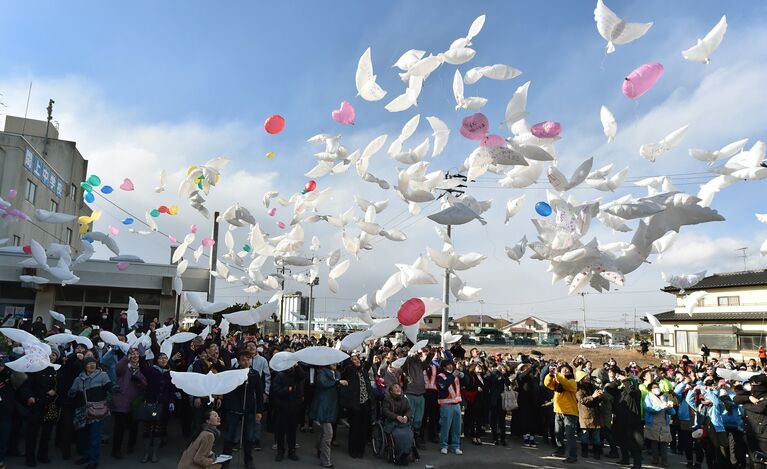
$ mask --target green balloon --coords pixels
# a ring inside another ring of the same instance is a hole
[[[252,248],[251,247],[251,246],[246,244],[246,245],[243,246],[243,251],[248,252],[250,252]]]
[[[93,187],[97,187],[101,185],[101,179],[96,175],[92,175],[88,177],[87,182],[89,184]]]
[[[80,187],[87,192],[91,192],[93,191],[93,187],[87,182],[80,182]]]
[[[159,210],[155,209],[154,209],[150,211],[150,215],[155,218],[159,217],[160,215],[160,214]]]

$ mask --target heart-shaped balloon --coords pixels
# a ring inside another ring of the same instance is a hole
[[[472,140],[482,140],[487,135],[489,128],[489,123],[487,117],[481,113],[477,113],[466,117],[462,121],[462,126],[459,132],[466,138]]]
[[[531,128],[531,133],[535,136],[539,138],[554,138],[560,135],[561,131],[561,125],[557,122],[549,121],[545,121],[534,125]]]
[[[133,191],[134,189],[134,185],[132,181],[128,178],[125,178],[122,184],[119,186],[121,190],[128,191]]]
[[[119,231],[118,228],[115,227],[111,225],[108,226],[108,227],[110,234],[114,236],[118,235]]]
[[[122,262],[118,262],[116,266],[117,268],[117,270],[122,271],[126,270],[129,266],[129,263],[124,261],[120,261]]]
[[[210,247],[214,245],[215,243],[215,241],[213,239],[209,238],[205,238],[201,240],[201,244],[206,247]]]
[[[500,148],[506,146],[506,140],[502,137],[497,135],[491,134],[492,135],[487,135],[482,139],[481,144],[482,147],[491,148]]]
[[[270,216],[274,216],[276,214],[277,210],[277,209],[273,207],[269,209],[267,213]]]
[[[341,104],[340,109],[332,111],[331,115],[333,120],[341,124],[354,125],[355,117],[355,111],[352,105],[347,101],[343,101]]]

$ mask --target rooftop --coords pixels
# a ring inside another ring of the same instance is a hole
[[[756,286],[767,285],[767,269],[765,270],[758,270],[718,273],[706,277],[692,287],[685,289],[685,291],[703,290],[720,288],[735,287]],[[680,291],[680,289],[672,286],[662,287],[662,291],[670,293],[675,293]]]
[[[699,323],[729,321],[763,321],[767,319],[767,312],[762,311],[758,312],[723,312],[701,313],[696,312],[691,316],[685,313],[676,313],[674,310],[656,314],[655,316],[661,323],[690,322]]]

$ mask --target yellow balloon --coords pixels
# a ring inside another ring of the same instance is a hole
[[[171,205],[169,208],[169,214],[174,216],[178,214],[179,210],[179,207],[176,205]]]
[[[272,151],[271,151],[267,153],[266,154],[265,156],[269,159],[271,159],[275,157],[276,155],[276,153]]]
[[[192,166],[188,168],[187,175],[191,174],[194,171],[199,167],[196,166]]]

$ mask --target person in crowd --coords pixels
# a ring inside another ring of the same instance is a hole
[[[462,346],[460,340],[458,340],[450,347],[449,351],[453,357],[457,360],[464,360],[466,352]]]
[[[263,411],[263,388],[260,375],[257,371],[251,368],[252,358],[248,351],[244,350],[238,354],[235,369],[249,369],[247,381],[234,390],[224,395],[222,408],[226,415],[226,436],[224,442],[223,453],[231,455],[236,445],[242,442],[241,448],[246,469],[253,469],[254,465],[252,451],[256,439],[254,425],[261,422]]]
[[[76,407],[74,411],[74,426],[78,429],[81,442],[80,446],[84,449],[84,455],[76,464],[86,464],[86,469],[95,469],[99,463],[103,422],[109,415],[109,402],[112,398],[113,386],[106,373],[99,369],[95,358],[86,356],[83,360],[83,370],[74,381],[68,393],[69,397],[75,399]]]
[[[341,405],[346,409],[349,425],[348,450],[351,458],[362,458],[369,439],[373,392],[368,377],[368,373],[372,364],[372,358],[370,352],[364,366],[358,354],[353,354],[349,360],[342,374],[342,379],[348,383],[339,390],[339,397]]]
[[[613,432],[613,403],[620,397],[619,384],[615,378],[615,371],[611,368],[607,370],[605,381],[596,378],[595,385],[603,390],[598,410],[600,425],[600,437],[602,441],[602,450],[605,442],[609,445],[609,451],[606,458],[619,458],[618,447]]]
[[[437,377],[438,395],[438,403],[440,407],[440,450],[441,454],[447,454],[451,448],[456,455],[464,454],[460,447],[461,423],[461,406],[462,400],[461,389],[462,387],[460,377],[463,373],[455,370],[453,361],[446,358],[440,363],[440,372]]]
[[[767,461],[767,433],[763,431],[767,426],[767,374],[757,374],[752,376],[742,388],[737,391],[733,399],[734,403],[742,406],[744,411],[744,428],[749,457],[752,463],[759,462],[763,463]]]
[[[553,454],[558,457],[565,456],[565,437],[568,447],[566,463],[577,463],[577,446],[576,435],[578,427],[578,410],[576,397],[577,385],[574,379],[573,370],[569,365],[562,365],[557,373],[556,368],[551,367],[544,381],[545,386],[554,392],[553,404],[554,406],[557,450]]]
[[[113,408],[114,426],[112,452],[112,457],[116,459],[123,459],[122,448],[123,439],[126,431],[128,431],[127,454],[133,454],[138,434],[138,419],[134,418],[134,408],[140,406],[143,401],[143,394],[147,384],[146,379],[141,370],[140,364],[141,358],[139,348],[129,348],[127,355],[118,362],[116,369],[117,382],[113,389]]]
[[[428,347],[427,346],[407,357],[404,367],[404,373],[403,377],[405,394],[413,414],[410,423],[412,429],[415,435],[421,435],[421,427],[424,419],[425,401],[424,395],[426,391],[424,375],[425,370],[429,367],[433,356]],[[416,440],[416,445],[419,445],[418,440]]]
[[[620,397],[613,403],[614,415],[613,426],[615,439],[621,450],[621,457],[618,464],[623,465],[631,465],[632,469],[641,468],[641,453],[644,443],[641,391],[637,382],[634,378],[619,373],[616,378],[620,383]]]
[[[482,424],[480,398],[484,391],[483,387],[484,383],[480,381],[481,369],[481,364],[470,362],[466,373],[461,381],[461,398],[465,404],[464,413],[464,421],[463,428],[464,436],[470,437],[473,445],[481,445],[480,433]],[[479,373],[476,368],[479,368]]]
[[[414,460],[418,458],[412,429],[409,422],[412,418],[412,412],[408,401],[403,394],[401,386],[397,382],[388,387],[387,393],[382,406],[382,416],[384,420],[384,431],[392,435],[394,443],[394,453],[398,464],[405,466],[409,464],[411,456],[415,450]]]
[[[336,364],[332,364],[326,367],[321,367],[316,370],[314,379],[315,393],[311,404],[309,416],[315,426],[319,428],[319,433],[316,452],[322,467],[330,468],[334,467],[331,457],[331,451],[335,425],[338,414],[338,386],[348,386],[348,382],[340,379]]]
[[[75,441],[75,431],[74,422],[75,410],[77,406],[77,400],[74,396],[70,396],[69,392],[75,381],[84,369],[84,362],[87,350],[83,344],[75,344],[73,353],[67,356],[65,361],[60,370],[57,385],[57,394],[60,398],[61,413],[57,424],[56,433],[57,444],[61,450],[63,459],[68,460],[72,458],[72,446]],[[78,440],[77,452],[81,459],[85,456],[85,449]]]
[[[207,410],[203,415],[204,420],[197,434],[193,437],[192,441],[182,454],[177,469],[219,469],[222,464],[215,463],[217,457],[213,450],[217,440],[220,436],[220,432],[218,428],[221,424],[221,420],[219,414],[213,410]]]
[[[652,451],[652,464],[656,466],[659,462],[663,468],[668,466],[668,445],[671,441],[670,424],[670,417],[675,414],[674,407],[674,402],[670,400],[668,395],[661,390],[660,385],[656,382],[651,382],[648,386],[648,392],[643,401],[645,426],[644,433],[645,438],[649,440]]]
[[[157,452],[159,447],[164,447],[168,433],[167,428],[169,417],[175,409],[175,397],[176,389],[172,382],[170,374],[169,358],[166,354],[161,352],[156,340],[156,334],[151,334],[152,341],[151,348],[155,358],[153,363],[147,360],[141,360],[141,372],[146,380],[146,384],[140,417],[143,422],[143,428],[142,437],[144,453],[141,459],[141,463],[152,462],[158,462]]]
[[[265,410],[267,405],[271,382],[271,370],[269,369],[268,362],[262,355],[264,348],[264,344],[263,339],[257,343],[254,339],[245,342],[246,349],[250,354],[252,358],[251,368],[259,374],[262,387]],[[262,422],[257,422],[254,426],[254,436],[255,440],[254,449],[261,452],[261,436]]]
[[[583,458],[589,457],[589,446],[590,444],[594,459],[601,460],[602,446],[600,435],[601,422],[599,412],[603,394],[602,390],[597,388],[591,381],[591,375],[584,369],[576,372],[575,378],[577,386],[576,397],[579,423],[581,430],[581,446],[582,450],[581,454]]]
[[[424,411],[423,420],[421,424],[422,433],[418,436],[421,444],[424,444],[427,439],[432,443],[439,444],[439,433],[438,428],[440,416],[440,407],[438,403],[438,396],[437,377],[439,373],[438,363],[435,363],[437,355],[441,353],[438,349],[432,360],[425,362],[425,368],[423,371],[424,391]]]
[[[0,468],[5,468],[5,460],[7,453],[7,445],[12,429],[12,420],[11,418],[13,411],[15,391],[11,379],[13,371],[4,365],[11,359],[7,356],[0,356]]]
[[[536,447],[535,437],[536,427],[541,416],[538,411],[540,408],[540,392],[538,379],[535,375],[536,366],[530,363],[521,363],[516,369],[513,377],[512,386],[518,393],[517,400],[519,407],[513,413],[512,421],[515,426],[516,431],[522,435],[524,446],[532,447]],[[502,365],[498,367],[504,370],[506,369]],[[505,444],[505,436],[502,435]]]
[[[43,320],[42,316],[37,316],[34,322],[32,323],[30,332],[36,337],[41,340],[45,337],[48,331],[46,326]]]
[[[56,385],[58,372],[52,367],[48,367],[40,371],[26,374],[27,378],[20,388],[21,401],[25,404],[28,411],[26,417],[25,446],[25,462],[28,467],[35,467],[37,462],[46,464],[51,462],[48,455],[49,444],[52,433],[53,423],[50,419],[49,412],[57,413],[56,401],[57,397]],[[58,349],[52,349],[49,357],[50,363],[57,363],[59,356]],[[50,421],[45,421],[47,416]]]
[[[707,363],[710,355],[710,349],[704,344],[702,344],[700,350],[700,354],[704,363]]]
[[[277,442],[277,452],[274,460],[278,462],[284,459],[287,445],[288,458],[297,462],[298,458],[296,451],[296,433],[298,424],[301,417],[301,411],[304,393],[304,387],[305,373],[299,365],[295,365],[287,370],[276,372],[272,378],[270,393],[270,402],[274,410],[275,419],[274,426],[274,431]]]
[[[488,404],[490,425],[494,444],[506,446],[506,420],[507,412],[503,409],[502,400],[503,393],[510,387],[510,379],[505,365],[501,363],[497,363],[490,371],[486,378],[486,383],[488,391]],[[536,423],[534,422],[528,422],[531,427]],[[534,438],[531,443],[534,445]]]

